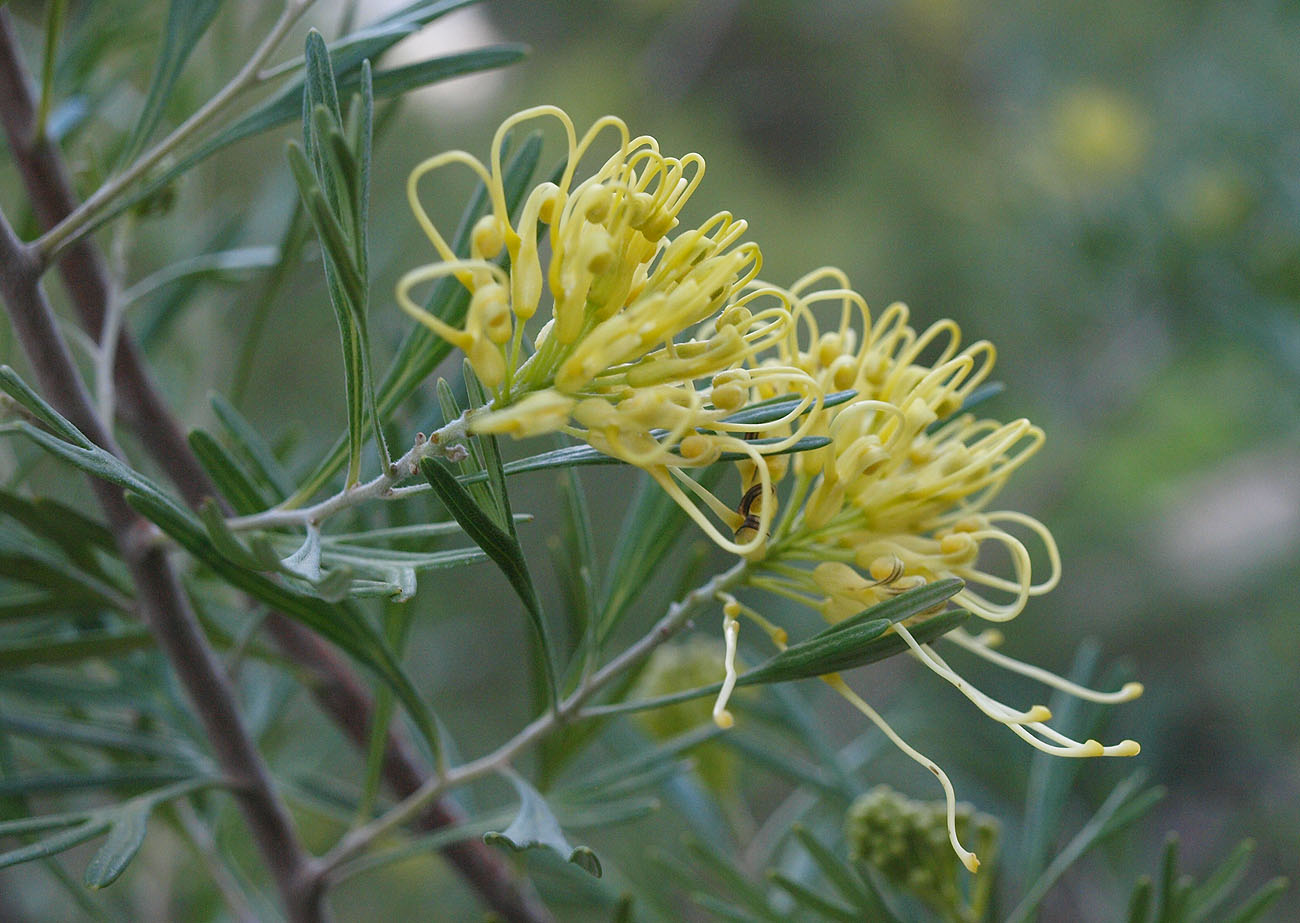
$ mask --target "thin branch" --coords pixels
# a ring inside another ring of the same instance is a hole
[[[231,912],[239,923],[257,923],[257,915],[232,874],[221,859],[218,846],[212,834],[199,818],[188,801],[180,798],[172,806],[184,835],[189,839],[194,850],[204,864]]]
[[[419,789],[383,815],[345,835],[316,865],[317,873],[325,876],[381,837],[406,824],[428,804],[447,791],[508,765],[518,754],[565,724],[583,717],[581,706],[622,673],[646,657],[680,630],[699,607],[709,602],[718,594],[742,580],[750,564],[742,559],[671,605],[665,614],[645,635],[592,675],[554,709],[543,714],[491,753],[449,770],[443,775],[430,778]]]
[[[113,373],[117,347],[120,341],[125,318],[126,303],[119,285],[111,284],[111,278],[123,278],[134,222],[128,217],[118,224],[113,235],[111,255],[114,274],[110,279],[106,309],[100,339],[94,356],[94,377],[96,404],[101,420],[110,429],[115,415],[115,377]]]
[[[418,438],[412,448],[391,464],[387,470],[370,481],[343,489],[336,494],[310,507],[291,509],[279,507],[259,513],[229,518],[226,523],[230,529],[240,531],[281,527],[318,525],[331,515],[372,499],[384,498],[392,493],[396,484],[418,472],[419,459],[438,455],[457,460],[465,457],[462,443],[468,435],[469,410],[460,417],[444,426],[427,438]]]
[[[286,36],[294,24],[315,0],[287,0],[281,14],[264,39],[238,73],[220,90],[170,134],[119,174],[103,184],[89,198],[36,241],[35,248],[42,261],[48,261],[63,247],[83,233],[97,215],[119,195],[219,114],[229,103],[246,90],[260,83],[262,67]]]
[[[134,585],[140,612],[185,690],[224,772],[232,779],[243,815],[275,881],[290,919],[296,922],[323,919],[319,890],[310,886],[316,880],[311,861],[298,842],[286,809],[275,792],[269,772],[255,748],[235,704],[234,691],[201,630],[177,578],[159,545],[151,540],[155,529],[128,506],[119,487],[93,478],[91,484]],[[0,288],[15,332],[46,396],[55,407],[97,445],[121,455],[110,432],[102,427],[39,283],[40,267],[32,252],[17,238],[7,220],[0,214]]]

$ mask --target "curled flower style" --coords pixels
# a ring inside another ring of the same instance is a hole
[[[819,389],[803,370],[760,364],[755,358],[788,338],[793,321],[786,292],[753,284],[762,262],[758,245],[744,239],[747,223],[723,210],[694,228],[680,229],[678,216],[704,177],[704,160],[697,154],[665,156],[653,137],[631,137],[626,124],[611,115],[598,120],[580,137],[564,111],[546,105],[515,114],[496,131],[488,165],[462,150],[440,154],[419,164],[408,179],[408,199],[417,220],[437,252],[439,261],[404,274],[397,287],[398,302],[408,314],[463,351],[493,400],[469,422],[472,432],[522,437],[562,431],[649,472],[722,547],[743,555],[758,548],[771,525],[771,513],[746,541],[735,540],[738,516],[684,471],[716,462],[724,453],[739,453],[760,468],[763,455],[787,450],[813,423],[799,416],[822,401]],[[509,130],[539,118],[559,121],[568,143],[566,166],[556,182],[542,182],[526,196],[516,219],[506,207],[501,152]],[[423,208],[417,187],[425,174],[451,164],[467,166],[487,187],[491,210],[472,228],[469,257],[458,257]],[[729,419],[757,393],[772,395],[783,389],[805,396],[782,420],[785,437],[757,444],[749,438],[756,426]],[[411,295],[416,287],[452,275],[471,293],[463,326],[455,327],[419,306]],[[579,179],[578,170],[602,138],[614,149],[590,175]],[[530,336],[524,328],[547,301],[551,316]]]
[[[787,293],[793,323],[766,364],[804,371],[816,392],[854,392],[849,401],[827,402],[811,411],[807,432],[828,438],[826,446],[785,458],[741,464],[746,493],[741,509],[776,507],[778,482],[789,481],[782,512],[763,547],[751,555],[748,584],[815,608],[832,624],[925,583],[955,576],[965,582],[953,602],[987,621],[1005,622],[1020,614],[1029,598],[1051,590],[1059,580],[1060,560],[1052,535],[1040,522],[1018,511],[992,511],[987,508],[1007,480],[1043,443],[1042,431],[1023,419],[1004,423],[967,413],[996,358],[992,345],[982,340],[962,348],[957,324],[945,319],[919,333],[908,325],[907,307],[894,303],[873,321],[865,302],[839,270],[823,269],[802,278]],[[957,673],[931,644],[918,643],[912,632],[925,613],[892,626],[917,660],[964,694],[978,709],[1038,749],[1061,756],[1135,755],[1139,746],[1130,740],[1110,746],[1070,739],[1047,724],[1052,714],[1042,704],[1019,710],[990,697]],[[1110,694],[1092,691],[996,652],[997,632],[975,636],[956,630],[945,639],[986,660],[1082,698],[1103,702],[1122,702],[1141,694],[1136,682]],[[957,841],[952,785],[938,766],[903,742],[873,709],[836,676],[826,679],[911,756],[936,773],[948,797],[951,845],[972,871],[978,860]],[[1026,537],[1038,539],[1050,568],[1046,577],[1035,581]],[[730,724],[724,689],[714,710],[720,724]],[[730,654],[737,623],[734,611],[725,618]],[[829,309],[834,322],[823,329],[817,313]],[[997,552],[1008,564],[996,568]],[[771,475],[756,481],[755,469]]]

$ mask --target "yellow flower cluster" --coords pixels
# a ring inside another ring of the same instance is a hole
[[[773,361],[803,370],[822,390],[855,391],[853,400],[814,410],[808,432],[831,439],[826,447],[797,455],[791,467],[794,485],[788,511],[769,541],[781,558],[823,562],[799,578],[819,592],[825,617],[834,622],[904,590],[941,577],[961,577],[968,585],[955,601],[986,620],[1005,621],[1019,615],[1030,596],[1048,592],[1059,580],[1060,560],[1050,532],[1038,521],[1015,511],[988,512],[987,506],[1013,472],[1043,444],[1043,432],[1024,418],[1006,424],[960,412],[992,370],[995,354],[987,340],[960,349],[960,331],[954,321],[942,320],[919,334],[908,325],[908,309],[894,303],[873,323],[865,303],[838,270],[822,269],[798,281],[789,292],[795,321]],[[1051,568],[1047,578],[1034,583],[1027,545],[1007,526],[1015,526],[1040,540]],[[1000,547],[1011,566],[1008,575],[990,572],[989,545]],[[836,322],[823,331],[815,314],[821,304],[834,308]],[[988,598],[980,588],[1005,594],[1003,601]]]
[[[814,608],[833,623],[925,582],[957,576],[966,584],[953,601],[983,619],[1004,623],[1057,583],[1061,569],[1056,545],[1047,527],[1023,513],[988,509],[1005,482],[1042,444],[1043,433],[1024,418],[1006,424],[969,413],[992,369],[996,351],[986,340],[962,347],[958,325],[945,319],[920,332],[909,326],[907,307],[894,303],[876,319],[840,270],[820,269],[785,289],[758,281],[762,255],[740,219],[722,211],[695,227],[681,228],[679,215],[702,181],[704,161],[697,155],[665,156],[652,137],[632,137],[622,120],[605,116],[579,137],[568,115],[553,107],[537,107],[508,118],[495,135],[488,165],[460,150],[426,159],[410,176],[407,195],[417,220],[438,253],[438,261],[403,275],[396,297],[410,315],[462,350],[493,398],[468,421],[471,432],[521,437],[560,431],[649,472],[718,545],[747,559],[744,583]],[[1040,750],[1066,756],[1131,755],[1138,745],[1073,741],[1049,726],[1046,706],[1015,709],[994,699],[957,674],[931,644],[919,644],[910,630],[925,614],[893,626],[915,657],[989,716]],[[490,210],[472,229],[469,257],[458,258],[425,211],[417,191],[422,176],[451,163],[469,167],[489,190]],[[564,130],[569,154],[559,179],[533,187],[513,219],[507,206],[501,157],[507,132],[537,119],[554,119]],[[1091,701],[1119,702],[1141,694],[1136,682],[1114,693],[1098,693],[994,651],[996,632],[973,635],[957,630],[942,638],[1006,669]],[[730,594],[723,593],[726,680],[712,713],[718,725],[732,725],[726,702],[738,678],[735,661],[740,614],[757,621],[778,648],[786,633]],[[972,871],[978,860],[958,842],[953,787],[940,767],[911,748],[837,675],[825,678],[906,752],[937,775],[947,795],[949,838],[958,856]],[[416,304],[412,290],[451,275],[471,294],[463,326],[455,327]],[[689,473],[724,458],[740,459],[740,500],[726,504]],[[1049,572],[1035,581],[1028,539],[1036,540]],[[817,448],[786,454],[807,436]],[[595,158],[595,171],[579,180],[582,162]],[[786,397],[774,413],[754,405]],[[550,317],[534,319],[545,303]]]
[[[410,175],[407,192],[415,217],[438,253],[439,261],[404,274],[396,294],[402,309],[463,351],[492,398],[491,407],[470,422],[472,432],[525,436],[564,431],[603,452],[646,469],[722,547],[744,555],[762,543],[762,531],[739,543],[710,520],[710,511],[729,525],[731,510],[682,470],[711,464],[730,451],[759,462],[763,454],[785,451],[804,434],[797,421],[806,404],[786,414],[787,438],[756,445],[748,438],[758,426],[727,420],[756,391],[798,390],[819,404],[816,385],[799,370],[757,366],[752,360],[788,336],[792,318],[784,291],[753,284],[762,260],[757,244],[744,240],[747,223],[721,211],[694,228],[680,230],[678,216],[701,182],[705,163],[699,155],[665,156],[651,136],[632,138],[622,120],[604,116],[580,137],[564,111],[544,105],[514,115],[496,132],[488,165],[460,150],[424,160]],[[566,165],[557,182],[542,182],[527,195],[515,220],[507,208],[501,154],[508,131],[540,118],[558,120],[568,142]],[[422,205],[417,186],[424,175],[449,164],[462,164],[477,174],[488,190],[491,210],[473,227],[469,257],[457,257]],[[415,303],[415,288],[445,276],[455,276],[471,294],[464,325],[455,328]],[[579,180],[575,173],[603,136],[613,149],[590,176]],[[530,336],[525,327],[546,300],[551,314]]]
[[[790,481],[784,509],[762,548],[751,554],[748,584],[819,610],[829,622],[837,622],[895,595],[937,579],[959,577],[966,583],[953,601],[982,619],[1002,623],[1020,614],[1029,598],[1053,589],[1060,576],[1059,554],[1050,532],[1038,521],[1017,511],[990,511],[988,507],[1010,475],[1042,445],[1043,432],[1024,419],[1003,423],[965,412],[991,371],[996,353],[986,340],[961,348],[959,327],[947,319],[918,332],[908,325],[907,307],[894,303],[873,321],[866,304],[839,270],[821,269],[799,280],[787,293],[794,322],[768,362],[804,371],[820,393],[852,391],[851,400],[826,402],[810,410],[804,432],[830,440],[823,448],[742,465],[742,478],[753,482],[753,467],[767,466],[770,482]],[[1114,745],[1072,740],[1049,726],[1050,711],[1041,704],[1018,710],[987,695],[955,671],[931,644],[918,644],[908,626],[926,615],[893,626],[918,661],[963,693],[982,712],[1040,750],[1062,756],[1136,755],[1139,745],[1127,740]],[[1087,700],[1114,703],[1138,697],[1142,687],[1134,682],[1112,693],[1095,692],[995,651],[997,632],[973,636],[958,628],[943,639],[1000,666]],[[836,676],[827,680],[912,756],[938,776],[948,796],[950,838],[957,855],[973,870],[978,860],[957,841],[952,786],[940,768],[902,741],[873,709]],[[733,614],[723,616],[730,650],[735,648],[736,614],[750,614],[781,647],[772,626],[751,609],[728,600]],[[1026,537],[1037,538],[1049,568],[1048,576],[1035,582]],[[766,509],[777,506],[775,487],[752,501]],[[725,727],[732,722],[721,696],[714,717]]]

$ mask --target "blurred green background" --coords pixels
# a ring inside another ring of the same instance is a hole
[[[403,177],[419,159],[452,146],[481,154],[503,116],[541,101],[563,105],[580,126],[609,111],[671,152],[700,151],[709,169],[692,206],[745,216],[764,251],[764,278],[783,285],[823,263],[841,266],[877,312],[896,299],[910,304],[915,326],[953,316],[969,339],[992,339],[1005,392],[988,409],[1001,418],[1028,416],[1048,433],[1047,445],[1003,493],[1002,505],[1035,514],[1054,531],[1065,563],[1062,584],[1008,627],[1006,651],[1061,671],[1084,636],[1098,639],[1107,658],[1128,658],[1147,695],[1117,710],[1108,737],[1140,739],[1143,763],[1170,794],[1141,825],[1147,848],[1121,878],[1094,861],[1057,896],[1053,919],[1111,919],[1105,905],[1138,870],[1154,870],[1154,849],[1169,828],[1182,832],[1186,868],[1197,872],[1246,834],[1261,846],[1252,877],[1300,876],[1300,725],[1296,702],[1300,625],[1300,4],[1279,2],[1057,2],[946,0],[513,2],[496,0],[450,16],[421,41],[454,50],[491,41],[526,41],[533,51],[522,65],[417,93],[402,105],[377,146],[372,241],[379,362],[407,324],[387,295],[398,274],[430,256],[403,202]],[[179,184],[171,211],[142,221],[126,272],[129,280],[204,248],[277,244],[295,194],[281,155],[285,132],[231,149]],[[241,402],[258,424],[308,463],[344,426],[336,332],[315,265],[307,267],[272,312]],[[457,576],[451,596],[470,586],[489,600],[493,624],[432,601],[414,650],[439,698],[473,703],[449,718],[465,749],[476,752],[523,719],[522,698],[510,690],[518,666],[464,655],[523,643],[523,620],[488,566]],[[866,680],[874,700],[914,715],[912,740],[957,774],[960,795],[1016,827],[1015,805],[1029,753],[992,730],[932,676],[889,663]],[[246,287],[204,286],[183,313],[158,317],[141,308],[163,379],[190,421],[205,422],[207,390],[231,391],[232,358],[249,329]],[[148,74],[161,17],[135,4],[115,14],[115,47],[84,102],[96,112],[67,142],[85,191],[112,161],[95,125],[129,124]],[[242,5],[223,14],[192,60],[182,88],[191,108],[233,71],[271,15]],[[524,537],[543,572],[551,482],[524,481],[515,507],[540,513]],[[629,477],[589,475],[598,527],[613,533]],[[32,64],[39,60],[40,3],[15,2]],[[918,798],[934,793],[902,762],[889,778]],[[76,37],[111,4],[72,4]],[[322,3],[307,18],[328,34],[344,10]],[[436,207],[458,214],[465,185],[449,180]],[[2,205],[22,215],[7,162]],[[1128,767],[1092,765],[1080,775],[1111,780]],[[311,750],[301,758],[320,767],[350,757]],[[361,22],[397,4],[361,3]],[[650,623],[663,588],[653,589],[641,625]],[[846,715],[844,737],[861,728]]]

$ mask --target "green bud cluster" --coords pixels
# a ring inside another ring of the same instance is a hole
[[[913,800],[883,784],[856,798],[846,815],[846,837],[852,859],[872,865],[892,884],[916,897],[951,921],[973,921],[980,917],[981,894],[970,898],[964,885],[960,859],[950,847],[945,802]],[[978,854],[985,857],[993,856],[1000,828],[994,818],[974,811],[970,804],[962,803],[956,806],[957,836],[963,841],[973,834]],[[979,879],[992,879],[988,871],[977,877],[977,888]]]

